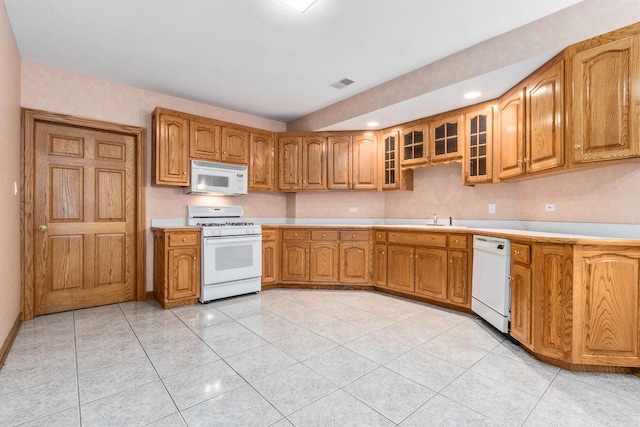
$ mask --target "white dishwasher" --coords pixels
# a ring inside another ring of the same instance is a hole
[[[509,281],[510,269],[510,241],[506,239],[485,236],[475,235],[473,245],[474,249],[473,256],[472,285],[472,303],[471,307],[473,311],[503,333],[507,333],[509,329],[510,287]]]

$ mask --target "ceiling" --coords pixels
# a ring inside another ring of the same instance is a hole
[[[22,59],[141,88],[284,122],[288,122],[348,98],[472,46],[580,2],[576,0],[359,0],[319,0],[302,14],[275,0],[4,0]],[[495,97],[549,58],[541,56],[480,77],[475,82],[459,82],[457,90],[482,84],[486,96]],[[416,98],[388,108],[384,121],[393,124],[411,120],[410,114],[430,115],[422,100]],[[435,92],[429,103],[433,109],[433,99],[439,100],[438,111],[447,111],[450,92]],[[363,128],[360,121],[338,123],[325,129]],[[342,89],[336,89],[330,85],[345,78],[356,82]]]

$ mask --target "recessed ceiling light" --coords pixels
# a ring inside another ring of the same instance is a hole
[[[464,96],[465,99],[474,99],[480,97],[482,93],[478,91],[472,91],[465,93]]]
[[[329,86],[331,86],[337,89],[341,89],[355,82],[351,79],[345,78],[341,80],[333,83]]]
[[[367,126],[370,127],[374,127],[379,126],[379,122],[375,121],[371,121],[367,123]]]
[[[280,0],[281,2],[298,11],[298,12],[302,13],[312,5],[316,0]]]

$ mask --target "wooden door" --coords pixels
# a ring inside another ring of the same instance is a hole
[[[443,299],[447,299],[447,251],[443,249],[416,247],[415,292],[432,298]]]
[[[500,98],[499,105],[500,129],[499,156],[499,163],[498,178],[503,179],[525,174],[525,162],[524,119],[524,91],[520,86],[511,91]]]
[[[220,161],[221,135],[221,127],[212,123],[196,120],[190,120],[189,125],[189,131],[190,135],[189,142],[189,152],[191,159],[210,161]]]
[[[511,317],[510,330],[511,336],[522,344],[528,348],[531,344],[531,283],[532,275],[531,268],[518,264],[512,264],[511,271],[511,308],[510,313]]]
[[[154,125],[153,128],[155,134],[153,139],[156,143],[152,153],[154,158],[153,179],[154,183],[164,185],[187,186],[190,184],[189,163],[189,121],[183,117],[162,112],[153,116]]]
[[[332,283],[338,283],[339,257],[339,248],[337,242],[310,242],[309,275],[309,282]]]
[[[378,152],[377,139],[375,133],[366,133],[361,135],[357,135],[353,141],[351,165],[352,172],[352,188],[360,190],[377,190],[378,186]]]
[[[242,164],[246,165],[248,163],[249,153],[249,141],[248,132],[243,130],[226,127],[222,127],[222,136],[221,147],[222,151],[221,156],[221,161],[224,162]]]
[[[470,284],[468,279],[469,275],[468,260],[468,252],[459,250],[450,250],[448,254],[449,255],[448,272],[448,301],[467,307],[470,307]]]
[[[536,73],[527,84],[526,101],[526,167],[529,172],[535,172],[554,168],[564,165],[564,122],[563,118],[564,110],[564,61],[560,60]]]
[[[302,165],[303,177],[302,188],[308,190],[326,190],[327,186],[326,159],[326,139],[323,137],[303,137],[303,167]]]
[[[346,243],[340,243],[340,260],[339,279],[340,283],[350,283],[365,284],[370,282],[368,273],[369,269],[369,246],[368,242],[350,242]]]
[[[375,244],[374,249],[373,258],[374,256],[374,266],[373,279],[374,285],[383,287],[387,287],[387,271],[388,267],[387,260],[387,244]]]
[[[640,136],[637,129],[638,107],[640,100],[640,53],[639,36],[636,35],[590,48],[577,53],[573,60],[572,82],[573,86],[573,133],[572,150],[574,163],[601,161],[636,157],[640,155]]]
[[[278,190],[298,190],[302,188],[302,137],[288,137],[280,137],[278,141]]]
[[[577,339],[579,359],[578,363],[593,364],[603,364],[619,366],[640,366],[640,330],[639,326],[640,282],[640,251],[636,248],[610,248],[584,247],[581,257],[580,273],[582,277],[577,288],[576,303],[579,307],[576,318],[578,329],[582,336]]]
[[[305,243],[284,241],[282,245],[282,265],[281,278],[283,282],[287,281],[298,282],[309,282],[309,244]]]
[[[248,169],[250,178],[249,181],[249,189],[261,191],[274,191],[274,151],[273,138],[269,135],[251,133],[249,138],[250,144],[249,150],[250,156]]]
[[[388,245],[388,287],[394,289],[412,292],[414,291],[414,277],[415,273],[414,266],[415,248],[406,246],[394,245]]]
[[[351,136],[332,136],[328,138],[328,182],[327,187],[330,189],[348,189],[352,186],[351,163]]]
[[[35,122],[35,151],[34,220],[35,224],[34,249],[35,291],[34,315],[50,313],[131,300],[135,298],[136,273],[136,157],[135,137],[129,135],[42,122]]]

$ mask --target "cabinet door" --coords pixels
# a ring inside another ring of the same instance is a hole
[[[155,132],[154,167],[154,183],[161,185],[189,186],[190,182],[189,165],[189,121],[182,117],[165,113],[159,113],[158,117],[154,116],[155,124],[154,128]]]
[[[426,134],[427,130],[423,127],[417,128],[403,129],[402,134],[402,146],[403,152],[402,165],[409,165],[407,166],[423,164],[428,162],[427,148],[425,147],[426,141]]]
[[[221,161],[225,162],[241,164],[247,164],[249,155],[249,141],[248,132],[234,128],[222,127],[222,146]]]
[[[352,172],[352,188],[360,190],[377,190],[378,186],[378,149],[376,136],[372,133],[367,133],[355,136],[353,141],[351,166]]]
[[[338,283],[339,255],[339,248],[337,242],[314,242],[310,244],[310,263],[309,282]]]
[[[640,155],[640,145],[638,131],[638,112],[640,76],[640,46],[636,35],[578,52],[574,57],[572,79],[574,100],[572,120],[573,138],[572,142],[573,162],[578,163],[600,161],[636,157]]]
[[[348,189],[352,187],[351,164],[351,136],[332,136],[328,138],[328,183],[327,187],[330,189]]]
[[[581,269],[582,278],[576,296],[581,307],[580,313],[582,317],[579,324],[582,337],[576,341],[579,347],[580,363],[604,364],[618,366],[640,366],[639,320],[640,252],[637,248],[620,248],[610,249],[587,248],[582,252]]]
[[[365,284],[370,282],[369,277],[369,244],[366,242],[349,242],[347,243],[340,243],[340,258],[339,281],[342,283],[352,283]]]
[[[429,156],[430,163],[455,160],[462,158],[462,131],[464,127],[464,121],[463,116],[459,115],[440,119],[430,123]]]
[[[525,172],[525,162],[524,119],[524,91],[520,86],[501,97],[499,103],[500,132],[499,153],[498,165],[499,163],[498,177],[501,179],[523,175]]]
[[[207,122],[195,120],[190,120],[189,126],[190,132],[189,146],[191,159],[210,161],[220,161],[221,136],[221,127]]]
[[[468,251],[453,250],[449,250],[448,254],[449,258],[448,271],[448,300],[453,303],[467,307],[470,307],[470,288],[468,262]]]
[[[443,249],[416,247],[415,288],[415,292],[419,294],[433,298],[442,299],[447,299],[447,251]]]
[[[564,110],[564,61],[562,60],[542,70],[534,75],[531,80],[527,82],[526,101],[526,166],[529,173],[554,168],[564,164],[564,122],[563,118]]]
[[[511,336],[522,344],[528,348],[531,344],[531,281],[532,273],[530,267],[513,263],[511,269],[511,287],[510,332]]]
[[[280,277],[281,277],[282,281],[305,282],[309,281],[309,243],[291,242],[284,241],[282,245],[282,269]]]
[[[249,138],[250,142],[249,174],[249,190],[274,191],[274,151],[273,138],[269,135],[251,133]]]
[[[298,190],[302,188],[302,137],[280,137],[278,144],[278,190]]]
[[[387,245],[383,244],[376,244],[374,247],[374,251],[373,255],[374,259],[373,281],[375,286],[387,287]]]
[[[464,183],[470,185],[477,183],[491,182],[493,177],[493,169],[492,165],[493,159],[493,107],[489,107],[483,109],[467,113],[465,117],[466,158],[465,169]]]
[[[200,274],[198,255],[198,248],[191,247],[191,248],[168,249],[169,267],[167,289],[167,300],[173,300],[199,296]]]
[[[326,139],[323,137],[312,137],[303,137],[303,175],[302,188],[308,190],[326,190],[327,186],[326,173]]]
[[[534,322],[534,348],[541,354],[570,362],[572,349],[573,273],[572,248],[568,245],[537,245],[534,249],[534,273],[532,289],[533,294],[532,315]]]
[[[392,132],[387,134],[383,135],[383,141],[381,157],[382,159],[382,184],[381,186],[383,190],[399,189],[401,175],[399,172],[399,166],[398,149],[399,137],[398,132]]]
[[[415,259],[415,251],[414,247],[395,245],[388,245],[388,287],[393,289],[412,292],[414,291]]]
[[[262,241],[262,284],[272,284],[277,282],[277,246],[276,241]]]

